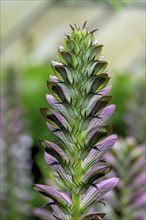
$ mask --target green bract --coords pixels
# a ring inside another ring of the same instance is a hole
[[[106,179],[105,175],[110,171],[110,167],[105,162],[102,157],[105,152],[114,145],[117,135],[111,135],[112,130],[110,125],[105,125],[105,120],[113,114],[115,105],[109,105],[111,98],[108,94],[112,86],[105,87],[109,80],[109,78],[106,70],[108,62],[103,60],[101,54],[103,45],[96,43],[93,35],[94,31],[89,32],[85,27],[86,21],[82,28],[74,27],[71,26],[72,30],[70,34],[65,34],[64,43],[64,47],[59,47],[59,53],[60,61],[56,62],[52,61],[52,65],[53,74],[47,84],[50,93],[46,96],[51,108],[42,108],[41,113],[45,119],[48,127],[58,139],[58,145],[50,141],[40,140],[41,145],[45,151],[45,159],[48,165],[54,170],[56,177],[67,192],[63,192],[50,186],[40,185],[36,185],[35,189],[45,196],[49,198],[48,203],[52,211],[47,215],[46,211],[40,210],[36,210],[37,215],[44,217],[46,219],[82,220],[93,219],[102,219],[105,215],[102,213],[91,211],[92,205],[101,201],[102,196],[113,188],[118,182],[117,178]]]

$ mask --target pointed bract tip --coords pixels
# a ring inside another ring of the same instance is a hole
[[[75,28],[70,24],[69,25],[70,27],[74,32]]]
[[[85,28],[87,24],[87,19],[83,24],[82,29],[86,29]]]
[[[92,34],[98,30],[99,29],[95,29],[89,32],[91,33]]]

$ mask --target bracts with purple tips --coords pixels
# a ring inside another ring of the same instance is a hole
[[[102,196],[117,186],[118,178],[106,178],[106,174],[110,171],[110,168],[103,158],[103,156],[116,142],[117,136],[111,134],[112,130],[111,126],[104,123],[111,116],[115,109],[115,105],[109,105],[112,96],[108,96],[112,86],[105,87],[110,79],[107,73],[107,69],[108,62],[103,60],[101,53],[103,45],[96,43],[93,32],[86,29],[86,21],[81,28],[71,26],[72,30],[70,34],[65,34],[64,43],[64,47],[59,48],[60,62],[52,62],[53,75],[47,83],[49,93],[46,97],[51,108],[41,108],[41,113],[45,119],[48,127],[58,139],[59,144],[52,143],[51,141],[39,140],[42,147],[45,151],[45,159],[47,163],[53,170],[57,179],[65,190],[64,192],[51,186],[37,185],[34,188],[47,198],[47,200],[46,209],[36,209],[35,214],[40,216],[45,219],[77,220],[102,219],[106,214],[95,211],[91,208],[96,204],[101,203]],[[47,207],[51,207],[47,211]]]

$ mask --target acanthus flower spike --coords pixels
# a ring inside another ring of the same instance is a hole
[[[79,220],[102,219],[106,215],[91,209],[97,203],[102,203],[102,196],[113,189],[118,182],[118,178],[114,177],[109,179],[106,174],[110,172],[111,168],[103,158],[104,153],[108,151],[116,142],[117,136],[112,134],[112,129],[110,125],[106,125],[105,121],[114,113],[115,105],[108,105],[112,97],[108,95],[112,87],[107,85],[110,79],[107,73],[107,67],[108,63],[101,54],[103,47],[104,46],[95,41],[93,34],[95,30],[89,32],[86,28],[86,21],[82,27],[70,26],[72,30],[71,33],[65,34],[64,41],[64,47],[60,46],[58,51],[60,59],[59,62],[52,61],[51,65],[54,72],[47,83],[49,93],[46,97],[51,109],[41,107],[40,111],[46,121],[48,127],[59,140],[58,145],[49,141],[40,140],[39,141],[45,152],[45,159],[47,163],[52,169],[59,184],[57,189],[51,186],[36,185],[35,189],[45,196],[49,201],[46,207],[50,206],[48,217],[46,210],[37,209],[36,213],[40,216],[45,216],[45,219]],[[62,189],[58,187],[63,185],[66,191],[62,193]]]

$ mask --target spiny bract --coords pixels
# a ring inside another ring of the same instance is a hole
[[[89,32],[86,28],[86,21],[81,28],[71,26],[72,30],[70,34],[65,34],[64,43],[64,47],[60,46],[59,51],[60,62],[56,62],[52,61],[53,74],[47,84],[50,93],[46,96],[51,108],[43,108],[40,110],[46,121],[49,128],[59,140],[58,145],[49,141],[43,140],[39,141],[45,152],[45,159],[47,163],[54,171],[57,178],[65,189],[65,193],[51,186],[36,184],[35,189],[48,198],[48,202],[49,210],[36,209],[36,213],[46,219],[81,220],[98,219],[102,219],[105,214],[97,212],[91,209],[94,204],[100,202],[103,195],[112,190],[119,180],[115,177],[106,180],[105,176],[111,169],[102,158],[103,154],[115,144],[117,137],[115,134],[111,135],[111,125],[105,125],[105,120],[113,114],[115,107],[114,105],[108,105],[111,99],[108,95],[112,86],[105,87],[109,81],[109,77],[106,70],[108,62],[103,60],[101,53],[103,46],[95,41],[93,34],[95,30]]]

